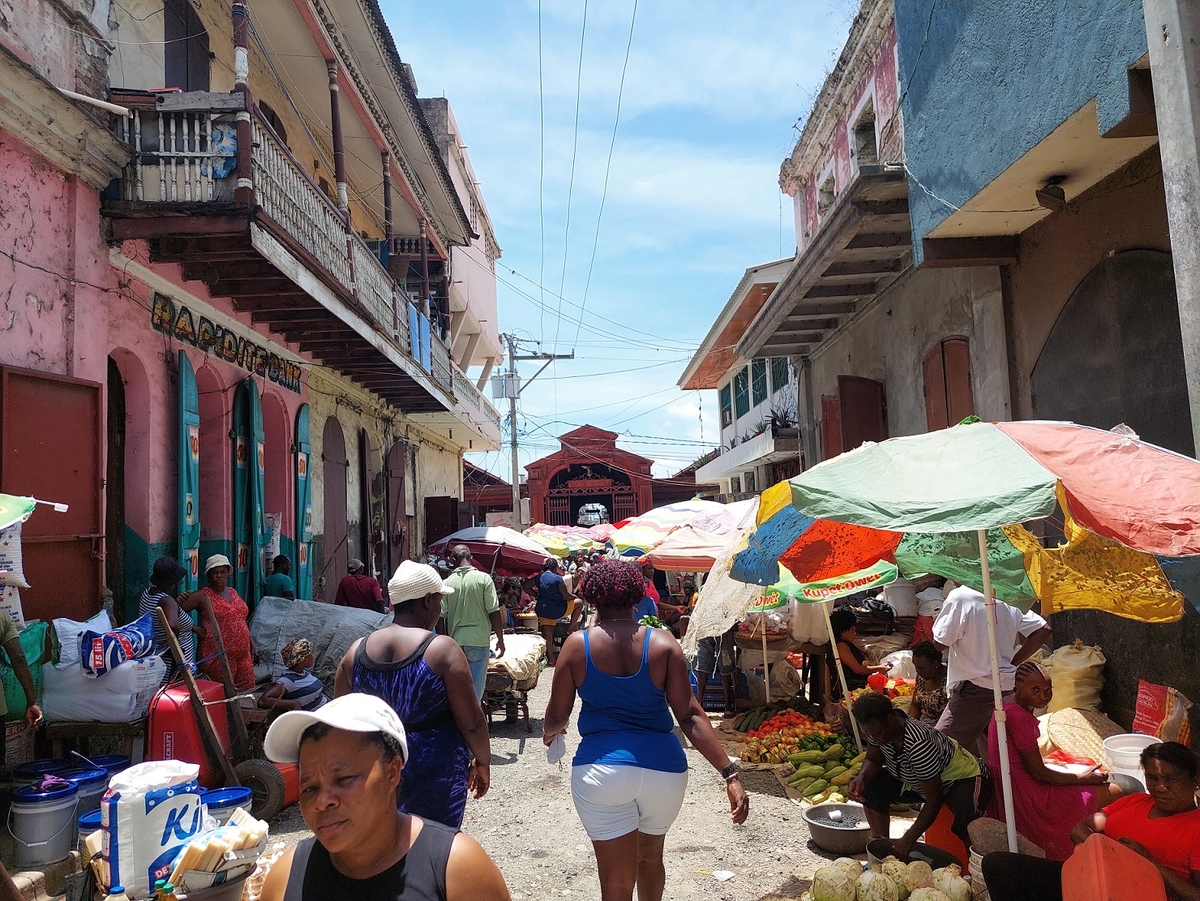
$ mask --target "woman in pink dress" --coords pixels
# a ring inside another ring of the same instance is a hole
[[[1122,795],[1117,786],[1108,782],[1108,776],[1100,771],[1077,775],[1047,768],[1039,750],[1039,724],[1032,711],[1047,706],[1053,694],[1050,675],[1040,664],[1029,660],[1016,669],[1015,700],[1004,704],[1007,717],[1008,747],[1017,831],[1044,850],[1049,860],[1065,861],[1076,848],[1070,837],[1075,824]],[[988,730],[989,760],[998,762],[993,766],[993,774],[998,780],[999,745],[994,717]],[[1000,820],[1005,820],[998,782],[990,814]]]

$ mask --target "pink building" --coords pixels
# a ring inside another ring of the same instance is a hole
[[[94,612],[106,587],[130,611],[156,557],[175,555],[201,580],[204,557],[221,551],[236,562],[238,590],[253,604],[271,555],[288,554],[300,596],[330,599],[352,556],[382,574],[458,524],[445,515],[460,495],[463,453],[499,447],[499,417],[476,385],[495,359],[483,353],[453,354],[452,311],[473,329],[472,349],[497,346],[493,285],[489,310],[470,312],[451,296],[453,248],[479,246],[499,254],[494,235],[477,231],[376,4],[356,0],[333,11],[320,1],[256,3],[251,23],[245,6],[149,0],[68,18],[61,4],[36,0],[0,25],[0,171],[0,456],[0,491],[70,503],[69,513],[38,512],[25,527],[26,616],[45,618]]]

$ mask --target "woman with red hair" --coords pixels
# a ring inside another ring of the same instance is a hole
[[[749,805],[736,768],[722,748],[691,689],[686,659],[670,631],[645,627],[634,621],[633,607],[644,595],[644,577],[636,563],[606,560],[592,567],[582,589],[585,600],[598,612],[596,625],[568,637],[560,653],[543,725],[546,746],[566,732],[577,692],[583,701],[578,723],[581,739],[572,765],[572,793],[575,806],[596,853],[602,901],[631,901],[636,886],[639,901],[661,901],[665,886],[663,851],[665,835],[679,813],[687,786],[688,759],[673,732],[672,715],[695,748],[719,771],[724,782],[734,823],[745,821]]]

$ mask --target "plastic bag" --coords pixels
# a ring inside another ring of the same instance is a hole
[[[126,662],[151,656],[156,651],[153,614],[152,610],[134,622],[116,630],[98,633],[89,630],[82,633],[80,640],[80,650],[81,666],[86,674],[93,677],[100,677]]]
[[[900,678],[914,680],[917,674],[913,663],[911,650],[902,650],[889,654],[880,662],[889,667],[888,676],[895,679]]]
[[[1191,733],[1188,712],[1193,703],[1174,688],[1139,680],[1138,692],[1133,727],[1134,732],[1155,736],[1165,741],[1175,741],[1190,747]]]
[[[1050,671],[1053,688],[1053,697],[1047,710],[1052,713],[1065,708],[1079,708],[1099,710],[1104,682],[1103,670],[1106,660],[1099,646],[1087,646],[1077,638],[1072,645],[1060,647],[1041,663]]]
[[[27,589],[31,587],[25,579],[22,560],[21,531],[22,526],[19,522],[0,531],[0,586],[7,586]]]

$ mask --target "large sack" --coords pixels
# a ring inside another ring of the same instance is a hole
[[[391,614],[380,613],[305,600],[291,600],[275,597],[265,597],[258,602],[249,624],[251,635],[263,656],[255,671],[257,681],[276,681],[285,668],[281,655],[282,646],[297,638],[305,638],[313,644],[315,661],[312,672],[331,686],[337,666],[352,643],[391,621]]]
[[[126,661],[145,658],[153,654],[156,646],[153,612],[149,611],[134,622],[115,630],[102,632],[84,631],[80,638],[80,652],[82,668],[87,675],[96,678],[105,675]]]
[[[102,610],[87,621],[74,621],[67,618],[57,618],[52,621],[54,642],[52,653],[52,662],[60,666],[81,665],[81,644],[83,633],[88,631],[100,633],[110,632],[113,628],[113,624],[107,611]]]
[[[1133,728],[1134,732],[1156,736],[1164,741],[1174,741],[1190,746],[1191,734],[1188,712],[1193,705],[1183,694],[1168,686],[1150,683],[1143,679],[1139,683]]]
[[[1081,640],[1077,639],[1072,645],[1060,647],[1041,662],[1050,671],[1053,687],[1053,696],[1048,708],[1049,713],[1069,708],[1099,710],[1104,682],[1103,670],[1106,660],[1099,646],[1085,646]]]
[[[168,878],[171,865],[179,852],[203,828],[203,815],[197,779],[199,766],[182,761],[169,760],[146,762],[127,769],[113,777],[101,803],[104,857],[108,864],[111,883],[123,885],[128,896],[145,899],[151,894],[156,880]]]
[[[166,675],[167,665],[160,656],[124,662],[99,679],[88,677],[79,665],[58,667],[48,664],[42,667],[44,684],[43,699],[43,713],[47,722],[84,721],[127,723],[146,715],[153,697]]]

